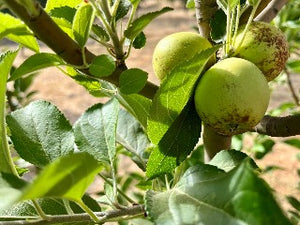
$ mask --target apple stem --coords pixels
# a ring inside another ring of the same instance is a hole
[[[231,31],[231,10],[229,5],[228,3],[227,10],[227,18],[226,33],[226,38],[225,51],[225,55],[227,56],[229,52],[230,47]]]
[[[239,3],[236,9],[236,13],[235,22],[234,32],[232,44],[234,47],[236,40],[236,38],[238,30],[239,24],[241,13],[241,7]]]

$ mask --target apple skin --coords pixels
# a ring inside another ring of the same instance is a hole
[[[268,81],[275,79],[281,72],[284,68],[287,60],[289,56],[289,52],[288,43],[283,33],[279,29],[272,25],[264,22],[253,22],[250,26],[247,32],[244,40],[239,51],[234,54],[236,56],[250,61],[256,65],[263,73]],[[234,49],[236,49],[240,42],[242,38],[242,34],[245,26],[242,26],[239,30],[235,44]]]
[[[244,59],[232,57],[223,60],[217,63],[205,72],[197,86],[196,89],[194,98],[196,110],[205,125],[209,126],[218,133],[226,136],[230,136],[246,132],[259,123],[266,111],[269,103],[270,93],[267,81],[265,77],[259,69],[252,63]]]
[[[179,32],[167,36],[160,40],[156,46],[154,50],[153,57],[152,61],[155,74],[161,82],[171,70],[179,64],[186,60],[192,59],[196,54],[204,50],[213,47],[208,40],[202,37],[198,34],[191,32]],[[215,57],[210,60],[210,65],[215,62]]]

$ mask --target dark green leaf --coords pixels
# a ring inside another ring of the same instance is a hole
[[[299,199],[298,201],[295,197],[291,196],[287,196],[287,199],[290,204],[299,212],[300,212],[300,204]]]
[[[93,24],[92,27],[92,32],[103,41],[106,42],[110,40],[110,38],[106,31],[100,26],[97,24]]]
[[[148,73],[140,69],[135,68],[133,69],[129,69],[122,72],[119,79],[120,91],[125,94],[130,94],[137,93],[146,85],[148,77]]]
[[[114,71],[116,67],[114,60],[111,56],[103,54],[96,57],[95,57],[90,65],[89,70],[91,74],[97,77],[105,77],[111,75]]]
[[[254,152],[256,158],[259,159],[263,158],[266,154],[272,151],[274,144],[275,146],[275,141],[271,139],[267,138],[262,140],[257,143],[255,143],[252,149],[250,150]]]
[[[199,139],[201,130],[201,121],[195,109],[193,100],[190,100],[180,114],[175,120],[158,144],[154,149],[151,154],[148,161],[146,174],[148,178],[153,178],[165,173],[169,173],[173,171],[188,155],[193,150]]]
[[[1,198],[0,205],[0,211],[4,210],[16,203],[22,194],[22,189],[27,185],[26,182],[11,174],[4,173],[0,172],[0,200]]]
[[[149,145],[150,144],[146,135],[143,130],[143,129],[138,121],[130,114],[126,111],[124,110],[120,110],[119,113],[117,129],[117,134],[116,139],[118,143],[125,147],[128,151],[132,152],[135,156],[133,159],[144,171],[146,167],[146,160],[148,157],[148,153],[147,155],[146,149]]]
[[[137,35],[137,36],[134,40],[132,46],[136,49],[140,49],[144,47],[146,43],[146,37],[144,33],[142,31],[141,33]]]
[[[87,152],[94,156],[98,161],[103,162],[110,162],[114,158],[116,151],[115,147],[116,135],[116,130],[119,111],[119,104],[116,99],[112,99],[107,103],[103,105],[101,104],[97,104],[88,109],[79,119],[74,126],[75,141],[77,146],[80,151]]]
[[[234,150],[224,150],[220,152],[216,154],[216,155],[209,163],[209,164],[217,167],[227,172],[233,169],[241,164],[245,158],[248,158],[248,155],[242,152]],[[259,168],[251,158],[249,161],[253,167],[254,168]]]
[[[58,8],[53,8],[49,13],[49,14],[51,17],[62,18],[66,20],[70,23],[72,23],[75,15],[76,13],[76,9],[68,6],[62,6]]]
[[[124,34],[128,39],[133,40],[138,34],[142,32],[145,27],[154,19],[160,15],[167,12],[172,10],[171,8],[167,7],[164,8],[158,11],[148,13],[136,19],[127,30],[125,30]]]
[[[72,154],[59,158],[50,164],[46,166],[34,181],[34,182],[27,187],[21,199],[26,200],[48,197],[54,197],[65,198],[71,200],[77,201],[81,201],[81,199],[89,185],[93,182],[95,175],[101,170],[102,166],[92,156],[85,152],[80,153]]]
[[[9,79],[10,81],[18,79],[25,75],[27,75],[42,69],[49,67],[56,66],[65,65],[65,64],[61,58],[55,54],[49,53],[38,53],[29,57],[17,68],[14,71]]]
[[[210,33],[212,40],[213,40],[218,43],[223,41],[226,35],[226,14],[222,11],[224,10],[219,9],[214,15],[214,16],[210,22],[211,31],[211,35]]]
[[[92,25],[94,20],[95,14],[94,8],[88,3],[83,2],[77,10],[73,21],[73,26],[72,28],[75,39],[82,49],[84,47],[88,39]]]
[[[11,138],[15,148],[19,155],[25,160],[40,167],[42,167],[59,157],[73,152],[74,139],[72,127],[64,116],[55,106],[48,102],[38,100],[21,109],[14,112],[7,116],[7,123],[11,132]]]
[[[116,15],[116,20],[122,19],[122,18],[126,16],[131,6],[131,2],[128,0],[121,0],[118,7]],[[114,0],[111,2],[113,3],[116,1]]]
[[[35,52],[39,52],[39,46],[36,39],[24,23],[20,20],[6,13],[1,13],[0,11],[0,39],[4,38],[2,37],[6,37],[9,39],[13,41],[21,44]]]
[[[155,95],[148,120],[148,126],[147,131],[150,139],[155,145],[159,142],[170,126],[180,113],[192,95],[195,87],[200,76],[206,64],[211,57],[220,46],[215,47],[201,52],[196,55],[190,60],[185,61],[177,66],[169,73],[168,73],[166,78]]]
[[[288,139],[283,142],[285,143],[292,146],[297,148],[300,149],[300,139],[295,138],[289,139]]]

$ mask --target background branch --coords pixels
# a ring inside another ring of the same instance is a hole
[[[255,19],[257,21],[271,22],[276,16],[280,10],[289,0],[272,0],[267,6]]]

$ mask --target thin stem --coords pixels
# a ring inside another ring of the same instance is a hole
[[[95,213],[86,205],[85,204],[84,202],[80,200],[81,201],[76,201],[76,202],[84,211],[88,213],[91,218],[97,223],[100,223],[100,221]]]
[[[230,39],[231,33],[230,29],[231,25],[230,26],[231,22],[230,24],[231,20],[231,12],[229,4],[228,3],[227,10],[227,17],[226,32],[226,38],[225,51],[225,55],[227,56],[229,52]]]
[[[117,183],[116,173],[115,169],[114,160],[111,160],[111,172],[112,178],[113,184],[112,182],[113,192],[114,202],[116,203],[118,202],[117,197],[118,192]]]
[[[235,26],[233,37],[233,40],[232,45],[234,46],[235,44],[238,31],[240,18],[241,14],[241,7],[239,3],[236,9],[236,13]]]
[[[48,220],[48,216],[45,214],[43,210],[39,204],[36,200],[31,200],[34,206],[36,211],[40,217],[44,220]]]
[[[117,10],[121,1],[122,0],[116,0],[113,5],[112,8],[112,13],[111,14],[113,18],[116,16],[117,12]]]
[[[110,6],[107,0],[100,0],[100,4],[99,2],[101,8],[105,15],[105,18],[106,16],[108,22],[110,23],[112,18],[112,15],[110,10]]]
[[[291,79],[291,75],[287,68],[285,67],[284,71],[286,74],[287,78],[287,82],[293,98],[295,102],[296,105],[299,106],[300,106],[300,103],[299,98],[293,86]]]
[[[63,202],[67,212],[69,215],[73,215],[74,213],[70,205],[70,201],[66,199],[63,199]]]
[[[133,204],[137,203],[136,202],[128,196],[127,197],[126,193],[121,190],[122,189],[117,188],[118,193],[122,196],[129,202]],[[111,181],[101,174],[98,175],[106,182],[110,185],[113,186],[113,183]]]

